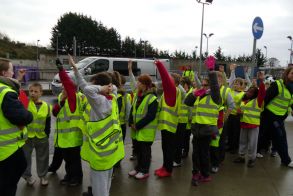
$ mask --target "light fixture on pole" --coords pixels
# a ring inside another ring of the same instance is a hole
[[[293,52],[292,51],[293,41],[292,36],[288,36],[286,37],[290,40],[291,44],[291,48],[289,49],[290,53],[290,59],[289,63],[292,64],[292,58]]]
[[[195,46],[195,59],[196,61],[197,51],[198,46]]]
[[[201,0],[196,0],[197,2],[202,4],[202,17],[201,30],[200,45],[200,61],[199,68],[199,72],[201,75],[202,65],[202,41],[203,31],[204,15],[204,6],[207,5],[212,4],[213,0],[205,0],[204,2]]]
[[[146,45],[148,41],[143,40],[140,42],[144,44],[144,59],[146,56]]]
[[[206,53],[208,57],[208,41],[210,37],[214,35],[215,34],[211,33],[208,35],[204,33],[202,34],[206,37],[207,41],[207,46]]]
[[[266,52],[265,53],[265,59],[267,59],[267,46],[264,46]]]
[[[37,40],[36,54],[37,59],[36,57],[37,62],[37,66],[38,68],[39,61],[39,57],[38,44],[40,40]]]

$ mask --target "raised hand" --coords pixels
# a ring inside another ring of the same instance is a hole
[[[17,73],[17,80],[20,81],[21,81],[26,73],[26,69],[19,69]]]
[[[215,66],[216,59],[214,58],[216,57],[210,56],[206,58],[205,62],[204,62],[208,70],[214,70]]]
[[[131,74],[132,72],[132,60],[129,60],[128,63],[128,70]]]
[[[70,64],[74,72],[77,72],[78,70],[73,59],[71,55],[68,54],[69,60],[69,66]]]

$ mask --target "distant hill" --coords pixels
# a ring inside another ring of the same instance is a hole
[[[37,51],[37,47],[32,45],[30,45],[16,41],[11,41],[9,37],[0,33],[0,57],[2,57],[12,59],[32,59],[30,60],[36,59]],[[54,54],[54,51],[52,50],[48,50],[47,48],[43,47],[39,47],[38,49],[39,53],[46,54]]]

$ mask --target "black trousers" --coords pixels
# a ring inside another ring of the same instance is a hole
[[[219,157],[220,163],[224,161],[225,159],[226,146],[227,132],[227,122],[226,124],[227,120],[224,124],[222,132],[220,136],[219,145]]]
[[[69,180],[67,181],[77,182],[81,182],[82,180],[82,176],[83,176],[81,163],[80,150],[80,146],[76,147],[64,148],[60,148],[62,152],[62,155],[65,161],[65,168],[66,172],[65,179]]]
[[[22,148],[19,148],[16,152],[6,159],[2,161],[0,161],[0,195],[7,196],[15,196],[17,188],[17,185],[19,180],[26,168],[27,167],[27,163]]]
[[[126,124],[122,124],[120,125],[122,130],[123,141],[125,141],[126,133]]]
[[[57,171],[60,167],[62,164],[63,158],[62,151],[59,147],[55,147],[54,150],[53,159],[49,167],[49,170],[53,171]]]
[[[189,153],[190,143],[191,129],[186,129],[184,133],[183,146],[183,153],[184,151],[187,155]]]
[[[161,133],[162,144],[163,158],[163,167],[165,167],[168,172],[172,172],[173,168],[173,164],[175,149],[175,133],[172,133],[166,130],[162,130]]]
[[[274,145],[275,144],[270,141],[272,141],[272,133],[273,129],[272,128],[268,128],[267,122],[270,117],[266,117],[266,116],[263,112],[261,115],[261,119],[259,129],[258,144],[257,148],[257,152],[260,153],[263,151],[267,152],[268,151],[271,144],[272,143],[272,151],[276,151],[276,149]],[[271,126],[273,126],[272,123]],[[272,118],[271,120],[273,120]]]
[[[234,115],[230,114],[228,118],[226,128],[227,128],[228,144],[230,150],[233,151],[237,151],[239,147],[240,129],[240,116],[238,115]]]
[[[151,142],[137,141],[137,164],[135,168],[136,171],[144,173],[144,174],[149,173],[149,171],[151,160],[151,146],[153,142]]]
[[[219,154],[219,149],[218,147],[210,146],[210,162],[212,167],[219,167],[220,163]]]
[[[177,163],[181,163],[182,153],[184,138],[184,134],[186,130],[186,123],[178,123],[176,132],[175,137],[175,144],[174,161]]]
[[[208,135],[204,136],[195,136],[194,134],[192,144],[193,142],[193,152],[192,157],[193,165],[193,169],[192,173],[195,174],[199,172],[205,177],[208,177],[210,173],[210,148],[211,136]]]
[[[273,146],[278,153],[281,159],[282,164],[287,165],[291,162],[291,159],[288,152],[288,146],[286,132],[284,124],[284,121],[276,121],[268,119],[265,127],[267,131],[268,130],[271,131],[272,135],[272,138]]]

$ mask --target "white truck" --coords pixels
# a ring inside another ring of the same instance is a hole
[[[125,76],[127,81],[125,87],[126,91],[131,91],[129,82],[128,65],[128,60],[132,60],[133,64],[132,67],[134,76],[138,76],[143,73],[148,74],[152,77],[153,81],[160,90],[161,86],[161,79],[159,74],[154,63],[154,60],[143,59],[127,58],[123,58],[105,57],[98,56],[94,57],[88,57],[80,61],[76,64],[78,69],[88,82],[92,76],[97,73],[105,71],[109,72],[116,71]],[[56,74],[53,79],[51,84],[53,95],[57,95],[61,92],[63,88],[58,74]],[[165,66],[170,71],[170,59],[159,59]],[[70,68],[67,72],[70,77],[74,78],[73,72]]]

